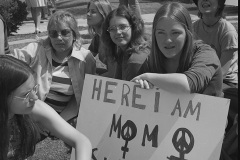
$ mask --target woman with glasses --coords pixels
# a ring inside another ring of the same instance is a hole
[[[95,60],[90,51],[83,48],[81,43],[81,39],[78,30],[77,22],[73,15],[65,11],[58,11],[52,15],[49,21],[47,29],[48,29],[48,38],[43,40],[41,38],[37,43],[32,43],[22,49],[15,49],[13,55],[19,59],[27,63],[36,73],[36,82],[40,85],[38,95],[39,99],[45,102],[52,107],[67,121],[71,120],[71,125],[76,126],[76,119],[79,110],[85,74],[95,74],[96,64]]]
[[[117,67],[114,73],[114,78],[125,80],[129,81],[136,76],[141,74],[147,72],[148,70],[147,58],[150,52],[150,49],[144,37],[144,23],[136,14],[136,13],[129,9],[124,6],[120,6],[111,12],[107,17],[103,24],[102,29],[102,34],[101,39],[104,45],[100,48],[104,51],[108,61],[117,62]]]
[[[91,160],[91,144],[88,139],[65,121],[50,107],[43,102],[39,100],[37,95],[39,84],[36,85],[34,78],[34,71],[25,63],[11,56],[5,55],[0,55],[0,126],[0,133],[1,137],[0,146],[0,160],[23,160],[35,153],[35,146],[39,137],[38,130],[36,123],[38,123],[50,131],[55,135],[76,149],[75,153],[78,160]]]
[[[220,62],[215,51],[209,45],[205,44],[201,41],[195,41],[193,34],[193,30],[191,18],[188,10],[179,3],[169,3],[162,6],[155,15],[153,23],[152,36],[152,49],[149,58],[150,73],[145,73],[139,76],[135,77],[132,81],[140,84],[142,88],[150,89],[153,85],[162,89],[175,93],[197,93],[215,96],[222,96],[222,76]]]

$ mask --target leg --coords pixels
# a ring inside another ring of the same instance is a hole
[[[33,7],[35,8],[31,8],[33,20],[34,20],[35,28],[35,32],[37,33],[41,31],[39,29],[41,17],[41,7]]]

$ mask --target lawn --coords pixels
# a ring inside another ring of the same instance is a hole
[[[36,151],[33,157],[28,158],[28,160],[64,160],[69,159],[70,155],[70,154],[69,150],[61,140],[51,140],[49,137],[38,144],[37,147]],[[77,17],[75,18],[86,18],[86,10],[87,2],[90,0],[61,0],[58,4],[58,8],[66,10],[72,13]],[[139,0],[141,9],[142,10],[142,14],[155,13],[160,6],[163,5],[158,1],[160,0]],[[29,35],[22,35],[12,36],[8,37],[9,41],[13,41],[23,39],[27,39],[31,38],[32,39],[36,36],[32,34],[27,34]],[[29,43],[25,43],[23,44],[19,44],[10,46],[11,52],[15,48],[21,48],[27,45]],[[228,13],[229,15],[238,13],[238,11],[236,11],[236,7],[232,8],[233,7],[227,7]],[[197,9],[195,5],[193,4],[182,4],[191,11],[195,10]],[[150,24],[146,24],[146,32],[149,37],[151,36],[151,22]],[[111,3],[113,7],[114,8],[118,7],[119,3],[117,2],[120,0],[110,0]],[[90,39],[89,35],[83,35],[84,43],[89,43]],[[39,35],[42,36],[46,36],[48,32],[44,32]],[[238,30],[238,23],[233,23],[233,24]],[[87,29],[81,27],[78,29],[80,30]]]

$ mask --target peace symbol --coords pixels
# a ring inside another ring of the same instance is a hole
[[[194,146],[194,138],[192,134],[188,129],[184,128],[179,128],[175,133],[173,137],[172,142],[175,148],[179,153],[185,155],[183,154],[187,154],[190,153]],[[188,144],[186,140],[186,134],[188,135],[190,139],[190,143]],[[178,141],[178,136],[180,133],[181,131],[182,132],[182,136]]]

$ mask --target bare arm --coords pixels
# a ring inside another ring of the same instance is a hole
[[[3,54],[5,54],[4,43],[5,45],[4,36],[4,25],[2,20],[0,20],[0,55]]]
[[[91,160],[92,147],[90,142],[87,137],[86,137],[70,125],[64,120],[49,106],[45,103],[39,100],[37,100],[33,109],[32,114],[33,118],[40,124],[45,128],[51,132],[52,134],[61,139],[68,144],[75,148],[75,154],[76,160]]]
[[[164,90],[176,93],[190,93],[190,88],[188,83],[187,76],[183,74],[174,73],[172,74],[164,74],[150,73],[146,73],[134,78],[132,81],[135,82],[140,83],[142,87],[146,88],[146,81],[151,83],[151,84]],[[145,82],[141,80],[146,80]],[[148,86],[147,88],[149,88]]]
[[[223,79],[225,78],[227,74],[230,67],[234,52],[236,51],[234,50],[226,50],[228,51],[224,51],[221,56],[220,60],[222,68]]]

